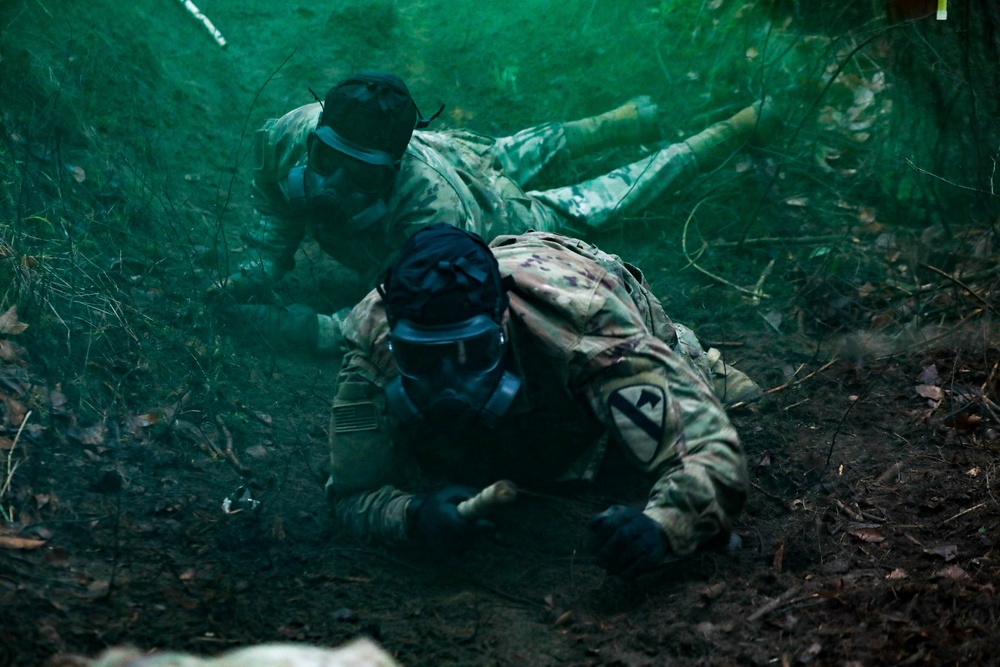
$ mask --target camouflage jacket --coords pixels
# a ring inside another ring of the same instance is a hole
[[[294,266],[293,255],[306,234],[312,235],[327,254],[355,271],[370,285],[411,233],[420,227],[442,221],[462,227],[487,239],[503,234],[551,228],[552,211],[527,197],[519,186],[504,173],[504,167],[495,150],[496,140],[465,131],[416,131],[406,151],[387,202],[389,214],[366,230],[325,227],[289,203],[287,180],[290,169],[307,162],[306,138],[317,124],[321,109],[318,102],[295,109],[277,120],[268,121],[255,137],[255,168],[251,194],[259,217],[252,226],[243,230],[241,236],[249,251],[242,268],[260,267],[270,280],[276,281]]]
[[[411,472],[416,470],[447,483],[484,485],[505,477],[529,487],[561,479],[592,477],[604,456],[609,435],[636,468],[649,474],[653,483],[644,512],[662,526],[675,553],[686,555],[717,534],[731,529],[733,518],[742,508],[748,483],[744,457],[735,431],[705,377],[684,354],[674,353],[674,328],[636,269],[584,242],[548,233],[496,238],[491,245],[504,275],[514,277],[506,326],[513,354],[507,362],[524,380],[514,404],[497,429],[468,433],[463,441],[448,440],[419,427],[403,430],[386,410],[382,388],[398,374],[387,345],[388,327],[379,295],[374,291],[355,308],[344,324],[349,346],[340,374],[330,430],[332,471],[327,489],[336,517],[363,537],[393,544],[406,541],[405,509],[420,481]]]

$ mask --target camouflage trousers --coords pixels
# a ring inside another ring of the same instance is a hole
[[[615,220],[635,215],[681,181],[698,173],[699,169],[694,153],[684,142],[667,146],[642,159],[581,183],[547,190],[532,190],[525,192],[537,206],[532,212],[533,228],[537,231],[565,233],[569,228],[582,234],[605,229]],[[526,129],[507,137],[499,138],[493,148],[507,176],[523,187],[529,185],[534,178],[557,161],[568,159],[566,140],[561,123],[547,123]]]

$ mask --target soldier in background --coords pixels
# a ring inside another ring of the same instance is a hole
[[[602,115],[566,123],[546,123],[497,140],[462,130],[430,132],[402,79],[384,72],[362,72],[333,86],[323,102],[306,105],[268,123],[257,133],[256,162],[252,191],[259,220],[242,234],[248,253],[238,270],[213,288],[213,297],[223,296],[229,314],[241,322],[254,324],[274,341],[321,351],[339,351],[342,319],[347,310],[331,316],[317,314],[303,305],[282,307],[271,288],[294,264],[293,255],[308,233],[329,256],[353,270],[370,286],[413,231],[436,222],[452,222],[487,239],[534,230],[584,237],[640,210],[686,177],[715,168],[754,136],[762,136],[760,104],[749,107],[683,142],[667,146],[638,161],[581,184],[541,191],[523,190],[548,165],[620,145],[659,141],[658,108],[645,96]],[[764,112],[763,121],[773,121],[773,113]]]
[[[744,374],[722,362],[717,351],[704,349],[690,330],[670,321],[637,269],[587,243],[548,232],[498,237],[488,247],[479,236],[446,224],[435,224],[413,233],[379,284],[344,321],[346,348],[331,419],[331,475],[326,486],[335,516],[360,537],[383,543],[445,550],[465,548],[489,525],[481,519],[465,518],[456,507],[480,487],[501,478],[535,490],[563,481],[593,479],[607,456],[621,456],[652,480],[647,503],[640,509],[616,504],[591,519],[596,561],[610,573],[630,578],[656,567],[669,555],[685,556],[706,545],[726,544],[749,485],[744,454],[722,404],[758,398],[761,390]]]

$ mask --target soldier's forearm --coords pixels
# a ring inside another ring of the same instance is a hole
[[[266,207],[257,209],[258,218],[255,222],[242,228],[239,236],[247,248],[246,256],[241,266],[245,268],[254,268],[261,271],[272,281],[276,281],[294,267],[294,255],[305,235],[305,224],[300,220],[273,212]]]
[[[413,496],[388,485],[374,491],[362,492],[346,497],[333,499],[333,511],[339,522],[364,540],[390,545],[402,544],[407,540],[406,529],[406,508]]]
[[[653,487],[644,512],[662,526],[675,552],[679,555],[687,555],[722,532],[731,531],[736,517],[744,505],[748,482],[741,457],[734,456],[731,449],[724,447],[686,458],[682,466],[666,473]]]

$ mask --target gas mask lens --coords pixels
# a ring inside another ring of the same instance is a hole
[[[390,347],[401,375],[413,379],[425,380],[441,375],[456,373],[468,376],[484,375],[495,369],[500,364],[504,339],[502,329],[487,316],[483,315],[449,327],[418,327],[404,321],[400,322],[390,334]]]
[[[349,156],[319,141],[310,142],[308,161],[308,167],[328,180],[343,178],[350,189],[365,194],[380,194],[388,187],[394,175],[392,170],[383,165],[370,164]]]

